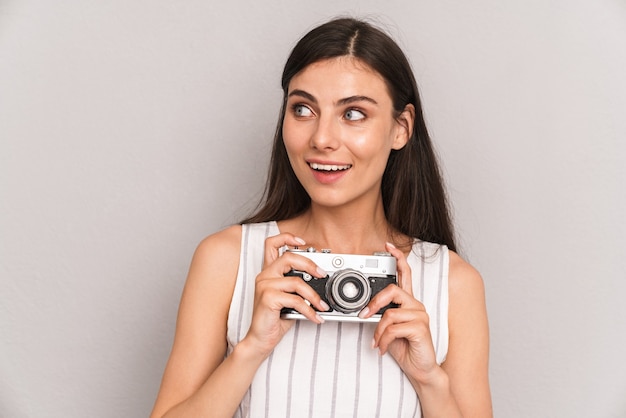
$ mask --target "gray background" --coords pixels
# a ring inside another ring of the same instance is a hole
[[[281,96],[278,76],[293,42],[314,25],[340,13],[370,17],[384,25],[408,53],[420,85],[429,126],[443,160],[464,256],[480,270],[485,279],[492,337],[491,378],[495,413],[501,417],[626,417],[626,262],[626,195],[626,2],[620,0],[438,1],[293,1],[235,2],[140,0],[0,0],[0,417],[139,417],[150,411],[171,344],[178,301],[193,250],[203,237],[241,218],[259,197]]]

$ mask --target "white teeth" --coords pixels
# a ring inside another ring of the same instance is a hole
[[[310,167],[315,170],[330,171],[336,171],[349,169],[352,165],[340,165],[342,166],[334,165],[327,165],[314,163],[310,163]]]

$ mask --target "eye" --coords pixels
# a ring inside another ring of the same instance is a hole
[[[295,116],[298,117],[308,117],[312,116],[313,113],[312,113],[311,109],[304,105],[300,104],[296,104],[292,106],[292,110]]]
[[[350,110],[346,111],[344,115],[345,119],[352,121],[356,121],[361,120],[365,118],[365,116],[361,111],[354,109],[348,109]]]

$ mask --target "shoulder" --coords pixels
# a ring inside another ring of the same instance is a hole
[[[234,225],[205,237],[198,245],[193,256],[185,288],[198,295],[221,293],[219,300],[229,301],[234,287],[238,270],[242,229],[241,225]],[[213,285],[219,283],[219,286]]]
[[[197,247],[194,256],[194,261],[205,262],[210,262],[213,260],[223,260],[227,261],[238,260],[241,245],[242,225],[233,225],[222,230],[210,235],[202,240]]]
[[[451,323],[460,322],[465,323],[484,320],[485,310],[485,289],[483,280],[479,272],[470,264],[453,251],[449,251],[449,272],[448,277],[449,299],[449,308]]]
[[[207,318],[214,318],[211,330],[221,330],[225,336],[226,320],[237,277],[239,261],[241,225],[234,225],[211,235],[202,240],[197,247],[192,259],[179,308],[179,319],[177,327],[177,337],[175,341],[184,340],[188,344],[208,332],[207,323]]]
[[[452,389],[459,407],[465,411],[470,411],[477,416],[492,416],[488,374],[489,352],[489,331],[483,279],[477,270],[453,251],[449,251],[449,347],[446,359],[442,366],[449,375]]]
[[[469,263],[459,256],[456,252],[450,250],[448,251],[449,257],[449,288],[454,291],[473,290],[483,291],[483,281],[479,272]]]
[[[235,225],[215,233],[202,240],[197,247],[193,257],[180,302],[173,347],[166,368],[161,386],[159,398],[167,399],[159,402],[175,404],[188,397],[196,391],[223,360],[227,349],[227,322],[229,307],[236,281],[240,248],[241,226]]]
[[[422,263],[432,265],[442,263],[447,263],[448,290],[451,296],[456,299],[456,296],[481,296],[484,292],[483,281],[481,275],[474,267],[455,252],[440,244],[419,240],[415,240],[413,244],[412,251]]]

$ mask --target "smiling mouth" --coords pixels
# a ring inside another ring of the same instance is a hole
[[[314,163],[309,163],[309,165],[313,170],[320,171],[330,172],[337,171],[343,171],[348,169],[352,167],[352,165],[329,165]]]

